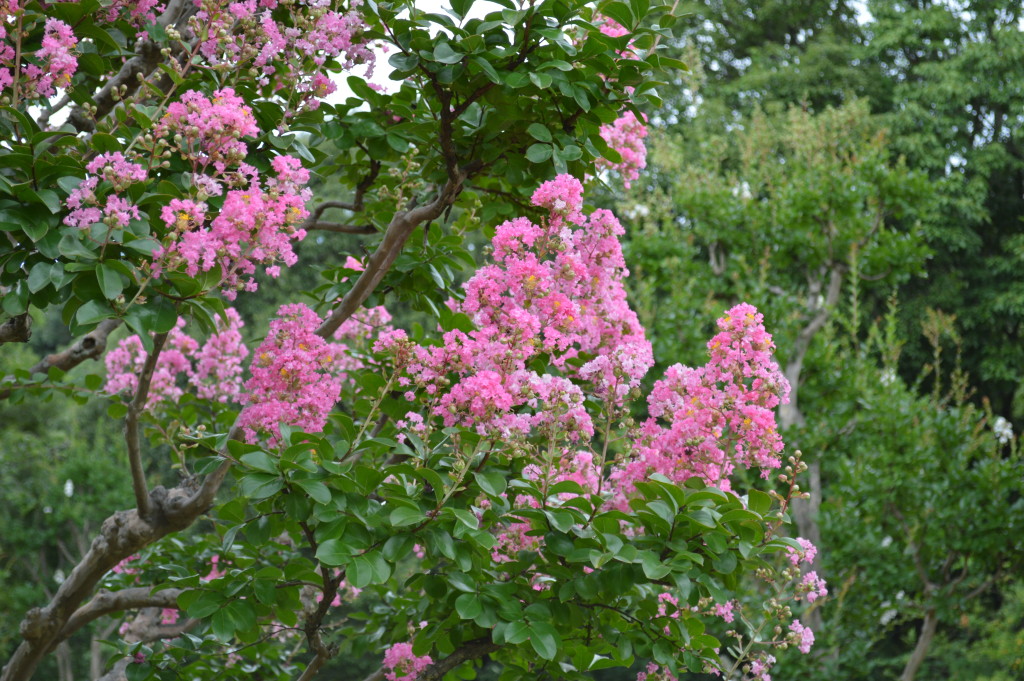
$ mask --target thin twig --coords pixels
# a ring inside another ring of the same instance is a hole
[[[142,517],[148,517],[151,510],[149,495],[141,458],[138,420],[146,405],[154,372],[161,352],[168,335],[167,333],[155,334],[153,349],[148,355],[138,380],[138,385],[135,396],[128,409],[125,419],[124,432],[127,448],[137,509]]]
[[[370,224],[357,225],[327,222],[315,222],[305,227],[305,231],[325,231],[339,233],[359,235],[369,235],[376,234],[377,230]]]

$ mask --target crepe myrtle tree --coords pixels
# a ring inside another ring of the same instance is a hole
[[[809,650],[814,636],[793,615],[826,592],[824,583],[797,566],[813,559],[814,546],[782,535],[802,463],[785,453],[773,413],[789,392],[758,310],[741,303],[720,320],[703,367],[672,366],[645,397],[649,417],[635,421],[633,404],[654,358],[625,294],[619,223],[611,212],[585,208],[583,183],[618,175],[629,183],[644,165],[642,107],[657,105],[658,75],[679,65],[658,53],[675,8],[634,2],[502,2],[471,19],[467,0],[435,14],[402,2],[84,2],[4,4],[1,34],[0,275],[3,344],[28,340],[33,313],[53,312],[77,339],[72,345],[2,379],[3,398],[18,400],[65,393],[80,401],[108,400],[110,418],[123,420],[125,457],[135,503],[109,517],[50,600],[27,612],[0,679],[28,680],[51,651],[102,617],[119,620],[107,678],[311,678],[335,656],[375,652],[383,662],[370,679],[438,679],[451,672],[469,677],[485,655],[504,667],[506,676],[577,678],[604,667],[643,665],[639,678],[668,678],[687,669],[764,679],[781,649]],[[304,300],[282,305],[252,350],[243,342],[243,318],[228,304],[297,262],[294,244],[313,230],[366,236],[365,256],[341,254]],[[458,287],[466,232],[479,227],[493,237],[489,262]],[[392,327],[384,295],[430,313],[436,328],[409,332]],[[732,597],[743,574],[762,580],[764,600],[742,605]],[[314,176],[341,182],[344,197],[316,203],[309,186]],[[732,487],[734,470],[761,470],[764,490]],[[339,105],[325,102],[343,72],[354,95]],[[390,93],[368,80],[375,68],[396,84]],[[122,324],[131,334],[107,350],[107,338]]]

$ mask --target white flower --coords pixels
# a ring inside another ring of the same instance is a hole
[[[881,374],[879,381],[883,386],[888,386],[893,384],[896,380],[896,373],[894,369],[890,368],[884,370]]]
[[[887,536],[882,539],[880,545],[882,548],[886,548],[892,544],[893,540],[891,536]]]
[[[54,573],[53,577],[55,582],[59,585],[59,584],[63,584],[66,578],[65,574],[62,570],[58,568]]]
[[[74,491],[74,484],[71,479],[67,479],[64,484],[63,491],[65,496],[69,498],[73,497]]]
[[[1013,430],[1012,426],[1008,420],[1001,416],[997,416],[993,425],[993,431],[997,441],[1001,444],[1007,444],[1013,437]]]
[[[879,622],[884,626],[889,624],[897,615],[898,611],[894,609],[890,609],[885,611],[884,611],[880,617]]]

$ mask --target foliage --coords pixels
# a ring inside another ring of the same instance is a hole
[[[4,375],[0,389],[16,406],[38,398],[70,411],[69,398],[122,423],[128,468],[111,474],[131,489],[135,507],[109,514],[52,596],[24,616],[2,679],[25,680],[72,637],[89,630],[98,675],[98,635],[109,636],[110,674],[130,678],[311,678],[335,656],[373,652],[384,662],[372,679],[470,677],[483,656],[502,663],[502,677],[585,678],[592,670],[646,664],[643,679],[712,670],[764,678],[779,649],[809,650],[814,635],[793,617],[792,604],[824,595],[824,582],[801,575],[797,566],[814,556],[811,545],[780,536],[803,464],[790,456],[780,492],[729,473],[757,466],[767,475],[784,463],[772,408],[788,395],[761,317],[750,305],[736,306],[720,323],[705,367],[674,367],[649,398],[652,417],[640,425],[629,416],[652,358],[649,343],[625,299],[619,223],[609,211],[585,212],[582,181],[613,172],[629,183],[643,166],[644,107],[658,105],[659,74],[679,66],[660,45],[676,17],[648,1],[499,3],[502,9],[470,17],[471,2],[455,2],[446,14],[427,13],[409,3],[97,3],[3,5],[0,206],[1,343],[27,341],[30,315],[58,315],[76,343]],[[298,259],[296,243],[320,232],[366,236],[366,255],[340,254],[263,328],[244,331],[261,342],[251,353],[243,343],[242,315],[224,303],[259,294]],[[466,233],[484,228],[495,258],[461,290],[455,282],[472,258]],[[406,333],[393,329],[383,302],[408,304],[431,322]],[[371,41],[388,46],[391,93],[370,84]],[[329,74],[351,73],[352,97],[331,105]],[[762,599],[733,600],[742,575],[756,574],[765,591]],[[329,175],[341,196],[309,207],[311,189]],[[100,357],[124,325],[129,333],[107,352],[105,377],[82,362]],[[65,657],[56,662],[59,675],[82,673]],[[110,614],[122,622],[91,629]]]

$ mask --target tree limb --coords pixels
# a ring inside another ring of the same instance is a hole
[[[814,313],[811,319],[799,333],[794,345],[793,351],[786,365],[784,373],[791,387],[789,403],[780,406],[779,411],[780,430],[792,425],[804,423],[798,402],[798,392],[803,360],[816,333],[823,327],[839,298],[846,267],[837,263],[830,268],[828,287],[823,302],[819,304],[812,300],[810,309]],[[820,279],[816,286],[811,287],[810,295],[815,296],[820,289]]]
[[[305,227],[305,231],[324,231],[349,234],[362,235],[369,235],[376,234],[377,230],[370,224],[356,225],[328,222],[315,222]]]
[[[88,359],[95,359],[102,355],[105,350],[109,334],[123,322],[119,319],[108,319],[103,321],[91,332],[82,337],[70,347],[59,353],[48,355],[29,369],[30,374],[47,374],[51,367],[55,367],[63,371],[68,371]],[[0,390],[0,399],[7,399],[11,393],[11,389]]]
[[[12,317],[0,325],[0,345],[13,342],[20,343],[27,342],[31,336],[31,332],[32,318],[26,313]]]
[[[152,379],[160,354],[168,336],[167,332],[155,335],[153,349],[148,354],[139,378],[135,396],[125,417],[124,431],[137,509],[142,517],[147,518],[150,512],[149,495],[141,456],[138,419],[145,408],[149,395]]]
[[[96,108],[90,113],[78,106],[72,109],[68,121],[78,132],[93,132],[96,127],[96,121],[102,119],[114,109],[118,102],[134,94],[141,82],[139,75],[146,77],[155,70],[163,57],[161,45],[147,39],[136,43],[136,54],[125,62],[117,73],[105,83],[104,87],[91,98],[91,104]],[[169,0],[166,9],[156,21],[158,27],[165,28],[190,16],[195,10],[192,4],[181,0]],[[116,100],[114,95],[116,89],[120,95]]]
[[[76,610],[61,630],[58,636],[57,642],[65,640],[82,627],[98,618],[111,613],[148,607],[177,608],[177,597],[184,591],[180,589],[169,589],[153,592],[151,587],[133,587],[117,591],[101,590],[87,603]]]
[[[442,660],[434,663],[425,669],[416,677],[417,681],[439,681],[445,674],[466,661],[480,658],[501,648],[499,644],[494,643],[490,638],[484,637],[468,641]],[[369,675],[364,681],[382,681],[385,677],[385,670],[381,668]]]
[[[326,338],[331,336],[343,322],[350,318],[375,289],[400,253],[405,243],[415,228],[421,224],[437,218],[453,203],[461,191],[466,172],[456,169],[454,177],[449,179],[434,199],[428,204],[396,213],[389,225],[380,244],[365,264],[365,268],[351,289],[316,332],[320,336]]]
[[[194,477],[169,490],[161,486],[153,489],[149,496],[152,512],[143,518],[137,509],[118,511],[104,521],[99,536],[95,537],[87,553],[63,583],[47,605],[29,611],[21,623],[20,630],[23,640],[0,674],[0,681],[27,681],[47,652],[53,647],[70,620],[79,609],[79,604],[91,594],[103,576],[122,560],[163,537],[186,528],[209,509],[232,463],[227,458],[219,467],[200,482]],[[228,436],[229,440],[237,434],[238,428],[233,428]]]

